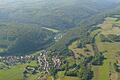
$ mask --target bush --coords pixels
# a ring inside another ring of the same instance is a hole
[[[101,53],[96,53],[92,60],[92,64],[95,65],[102,65],[103,63],[104,57],[103,53],[99,52]]]
[[[115,71],[120,72],[120,66],[118,66],[115,62],[114,65]]]
[[[105,36],[106,35],[100,34],[100,38],[102,42],[113,42]]]
[[[67,76],[77,76],[77,70],[75,71],[68,71],[64,74]]]

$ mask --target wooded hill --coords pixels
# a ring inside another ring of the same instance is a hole
[[[95,16],[93,16],[89,18],[83,20],[79,23],[79,27],[74,28],[66,32],[66,33],[61,40],[60,40],[56,43],[51,48],[56,51],[61,51],[59,52],[64,53],[68,52],[68,47],[66,47],[74,41],[78,39],[80,39],[81,43],[83,47],[87,44],[92,42],[92,36],[91,38],[90,33],[94,30],[98,28],[96,25],[101,24],[104,20],[106,17],[111,17],[109,16],[115,17],[115,15],[120,15],[120,6],[119,6],[115,8],[106,12],[99,14]]]
[[[3,3],[0,3],[0,17],[1,17],[0,21],[9,22],[11,21],[19,23],[36,24],[40,26],[41,27],[49,27],[54,28],[52,27],[59,29],[66,29],[74,27],[82,20],[86,18],[91,17],[91,15],[94,15],[105,11],[113,8],[117,6],[118,4],[113,0],[80,0],[81,1],[77,0],[51,0],[31,0],[10,0],[12,1],[4,0],[5,1],[0,0]]]
[[[30,53],[34,51],[43,49],[44,48],[48,47],[49,44],[53,44],[51,43],[54,42],[53,38],[55,33],[52,32],[41,28],[42,27],[52,28],[56,28],[62,31],[63,32],[65,32],[65,34],[62,39],[52,45],[49,49],[54,50],[52,51],[57,50],[63,53],[66,52],[67,48],[66,47],[71,41],[75,39],[80,38],[81,40],[82,45],[83,45],[90,42],[89,30],[91,30],[91,27],[96,24],[102,22],[105,16],[104,13],[99,15],[96,14],[98,14],[105,11],[108,11],[118,6],[118,3],[113,0],[91,0],[80,0],[82,1],[76,0],[63,0],[59,1],[53,0],[54,1],[48,0],[44,1],[40,0],[35,0],[33,5],[33,0],[25,1],[27,0],[22,0],[13,1],[15,0],[9,1],[6,0],[2,2],[4,3],[0,3],[0,18],[1,16],[0,23],[0,46],[3,48],[7,48],[7,54],[21,54]],[[106,3],[108,4],[103,4]],[[93,14],[93,18],[92,16]]]
[[[0,29],[0,46],[1,48],[5,48],[8,50],[3,54],[8,55],[14,55],[12,54],[19,55],[27,53],[25,54],[27,54],[43,48],[48,47],[48,45],[50,45],[54,38],[53,38],[55,33],[51,32],[53,31],[46,30],[36,26],[28,25],[24,25],[20,24],[22,25],[8,24],[1,24],[5,26],[1,26]]]

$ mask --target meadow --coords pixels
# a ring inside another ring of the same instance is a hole
[[[37,65],[36,61],[32,61],[32,62],[24,64],[19,64],[15,66],[13,66],[8,69],[7,68],[0,70],[0,80],[23,80],[23,73],[25,69],[26,66],[28,65],[32,66],[36,66]],[[30,75],[30,80],[33,80],[37,78],[39,76],[37,75]]]
[[[94,76],[93,80],[110,80],[108,79],[115,80],[119,80],[118,75],[120,74],[116,72],[113,65],[114,64],[116,60],[115,61],[116,52],[119,51],[120,45],[120,43],[118,42],[111,42],[113,43],[107,42],[101,42],[100,39],[100,34],[107,35],[111,34],[120,35],[120,28],[117,29],[113,28],[113,24],[119,23],[117,22],[119,21],[115,21],[118,19],[109,17],[107,18],[106,18],[104,22],[102,22],[104,23],[100,25],[101,27],[101,29],[99,30],[94,31],[94,33],[98,32],[98,31],[102,32],[97,36],[96,37],[96,43],[98,47],[99,51],[104,52],[105,50],[104,57],[105,55],[105,59],[103,65],[99,66],[93,66]],[[110,74],[111,72],[111,76],[109,76]]]

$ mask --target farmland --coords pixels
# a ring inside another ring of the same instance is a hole
[[[120,80],[120,2],[113,0],[0,0],[0,80]]]
[[[28,64],[29,63],[23,64],[19,64],[15,66],[9,67],[11,68],[6,68],[2,70],[0,70],[0,80],[9,80],[7,79],[12,80],[23,80],[23,74],[24,70],[27,65],[34,66],[36,66],[36,62],[34,61],[32,61],[32,62]],[[33,80],[37,78],[39,76],[37,75],[33,76],[35,75],[31,75],[30,80]]]
[[[95,75],[94,80],[107,80],[109,79],[114,80],[118,80],[118,74],[115,70],[113,64],[115,63],[115,59],[116,53],[118,50],[119,52],[120,44],[119,42],[112,42],[114,43],[106,42],[102,42],[100,41],[100,37],[98,36],[100,36],[99,34],[96,38],[96,42],[99,50],[102,51],[106,51],[104,54],[106,59],[104,61],[103,65],[99,66],[93,66],[93,71],[94,69]],[[104,23],[99,26],[101,26],[101,30],[95,30],[97,31],[101,31],[100,35],[101,34],[107,35],[111,34],[120,35],[120,28],[117,29],[113,28],[113,24],[115,24],[119,22],[120,21],[116,21],[116,18],[112,18],[108,17],[109,18],[106,18],[104,22],[102,22]],[[108,75],[111,73],[111,76]]]

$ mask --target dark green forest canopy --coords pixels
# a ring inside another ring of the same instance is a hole
[[[36,50],[37,50],[47,47],[49,45],[50,45],[51,42],[53,42],[53,38],[55,34],[55,33],[52,32],[41,28],[36,26],[25,25],[19,26],[19,27],[15,25],[16,26],[12,25],[11,27],[6,25],[7,26],[1,27],[0,28],[0,46],[8,49],[9,50],[5,53],[8,53],[4,55],[7,55],[12,54],[19,55],[32,52]]]

